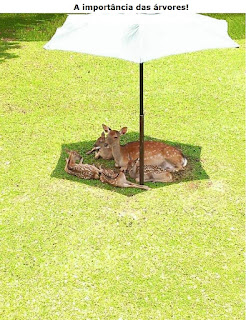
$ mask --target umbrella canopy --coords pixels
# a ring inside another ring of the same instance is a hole
[[[69,15],[63,26],[57,30],[54,36],[44,47],[46,49],[53,49],[71,51],[109,57],[119,58],[137,63],[142,63],[154,59],[166,56],[207,49],[239,47],[227,34],[227,22],[196,14],[135,14],[131,15],[121,14],[105,14],[95,13],[86,15]]]
[[[227,22],[223,20],[219,20],[197,14],[182,13],[134,14],[108,14],[95,13],[86,15],[69,15],[62,27],[57,29],[56,33],[52,38],[44,47],[45,49],[71,51],[75,52],[91,54],[101,56],[118,58],[134,62],[140,64],[140,184],[144,183],[143,177],[144,161],[144,123],[143,100],[143,63],[147,61],[162,57],[208,49],[240,47],[227,35]]]

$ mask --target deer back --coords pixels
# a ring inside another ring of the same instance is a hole
[[[173,171],[176,171],[181,169],[186,165],[187,161],[184,157],[181,151],[174,147],[165,143],[156,141],[144,141],[144,163],[147,165],[151,165],[162,166],[168,168]],[[108,126],[103,125],[104,130],[108,134],[105,141],[106,145],[109,145],[112,149],[113,156],[115,160],[117,166],[127,168],[128,163],[129,159],[136,160],[139,156],[139,141],[130,142],[123,146],[120,145],[120,135],[127,133],[127,128],[123,127],[120,131],[112,130]]]

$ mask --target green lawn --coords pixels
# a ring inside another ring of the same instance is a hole
[[[1,210],[0,319],[61,320],[106,320],[111,319],[120,320],[187,320],[244,320],[244,186],[245,165],[244,122],[245,96],[244,69],[245,53],[244,14],[212,16],[229,20],[229,34],[240,45],[239,49],[212,50],[163,58],[145,64],[145,116],[146,136],[180,146],[190,162],[187,172],[172,184],[148,184],[153,190],[147,191],[114,189],[97,181],[81,181],[64,173],[65,159],[64,147],[73,147],[85,154],[102,131],[101,124],[105,123],[115,130],[127,125],[129,131],[121,142],[137,139],[139,116],[138,65],[115,59],[96,57],[68,52],[46,51],[43,46],[66,19],[66,15],[16,14],[8,15],[0,14],[0,101],[1,153],[0,206]],[[91,163],[96,162],[88,155],[85,160]],[[99,162],[110,166],[114,162]]]

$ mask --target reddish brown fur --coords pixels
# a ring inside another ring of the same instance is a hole
[[[176,171],[183,170],[183,169],[187,162],[180,150],[174,147],[161,142],[151,141],[144,141],[144,165],[150,165],[159,166],[171,172]],[[136,160],[139,156],[139,141],[130,142],[123,146],[120,145],[120,136],[128,131],[127,130],[126,126],[119,131],[113,130],[103,124],[103,128],[106,133],[108,133],[107,137],[105,141],[112,149],[112,153],[114,158],[116,167],[121,167],[122,170],[127,170],[128,160]]]

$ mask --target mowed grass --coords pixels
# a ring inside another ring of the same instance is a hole
[[[0,14],[0,59],[1,155],[0,204],[1,212],[0,319],[9,319],[66,319],[181,320],[244,319],[244,177],[245,173],[244,116],[244,68],[245,54],[244,15],[225,15],[230,22],[230,33],[239,45],[239,49],[212,50],[169,57],[146,63],[144,67],[144,87],[146,136],[184,146],[198,146],[201,151],[199,161],[208,178],[197,173],[196,178],[173,184],[148,184],[153,189],[145,192],[103,186],[97,181],[82,182],[63,173],[65,154],[62,149],[66,145],[90,147],[102,131],[101,124],[105,123],[115,130],[127,125],[129,132],[122,141],[126,142],[139,131],[139,100],[138,66],[130,62],[66,52],[44,50],[43,46],[65,19],[66,15],[10,15]],[[183,150],[192,159],[192,147]],[[93,162],[93,157],[86,157],[86,161]]]

